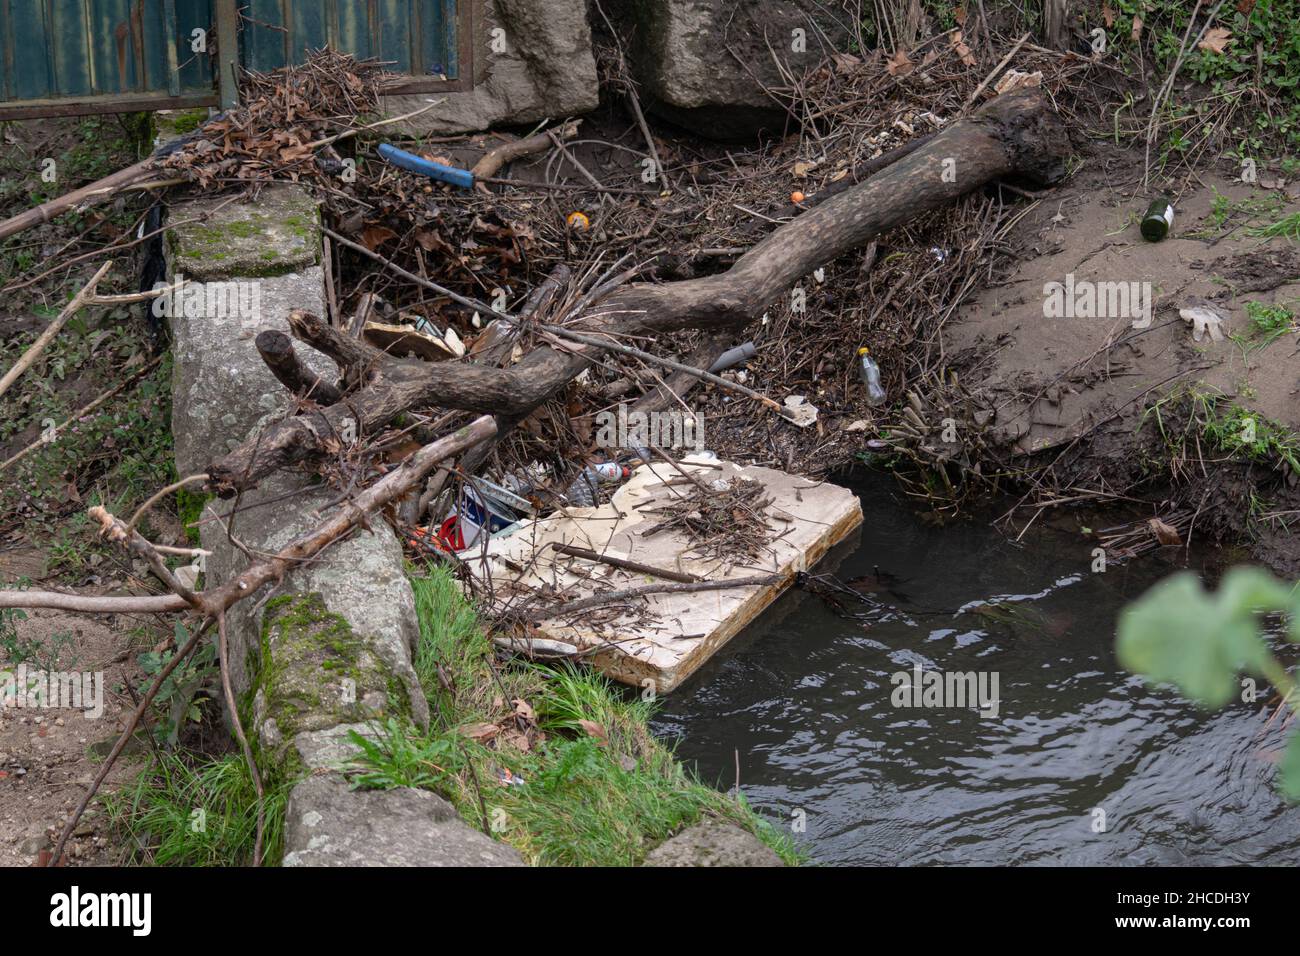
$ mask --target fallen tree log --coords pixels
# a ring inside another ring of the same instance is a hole
[[[817,267],[895,227],[946,204],[996,178],[1015,176],[1041,187],[1061,179],[1069,142],[1063,125],[1036,91],[1020,90],[999,96],[885,169],[775,230],[722,274],[665,284],[631,283],[588,305],[564,323],[569,330],[591,336],[608,336],[612,348],[626,335],[650,336],[692,328],[713,331],[740,327],[753,320],[779,295]],[[274,424],[208,466],[211,489],[224,497],[251,486],[280,467],[321,454],[350,421],[358,435],[379,428],[407,409],[440,406],[520,419],[556,394],[595,359],[598,347],[551,339],[510,368],[494,368],[468,361],[433,363],[391,358],[304,313],[296,313],[290,322],[293,335],[337,361],[349,381],[359,371],[362,386],[334,407],[309,410]]]

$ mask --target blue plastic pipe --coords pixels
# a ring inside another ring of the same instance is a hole
[[[471,171],[460,169],[431,161],[399,149],[389,144],[385,143],[378,146],[378,153],[386,161],[401,168],[465,189],[472,189],[476,180]]]

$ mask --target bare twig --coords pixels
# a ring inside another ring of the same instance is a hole
[[[36,361],[65,325],[93,296],[97,285],[113,265],[113,260],[103,264],[90,280],[64,308],[37,339],[0,380],[0,396]]]
[[[243,728],[230,677],[229,664],[229,648],[225,613],[217,615],[219,662],[222,686],[236,737],[240,744],[255,787],[257,798],[257,825],[253,861],[253,866],[260,866],[262,861],[265,823],[265,794],[262,780],[252,751]]]
[[[551,546],[554,551],[563,555],[580,558],[584,560],[600,563],[631,572],[650,575],[681,583],[696,583],[701,580],[697,575],[657,567],[600,553],[593,550],[557,542],[553,542]]]
[[[560,617],[576,612],[653,594],[664,593],[690,593],[746,587],[774,585],[786,580],[788,576],[779,574],[766,575],[715,581],[649,585],[621,590],[576,600],[556,607],[533,610],[526,617],[533,622]]]
[[[135,731],[143,714],[152,702],[164,682],[177,667],[192,654],[212,622],[210,618],[196,628],[188,641],[179,649],[157,675],[135,710],[93,781],[69,818],[54,848],[48,866],[55,866],[62,855],[65,847],[86,809]]]

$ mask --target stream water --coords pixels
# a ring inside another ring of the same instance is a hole
[[[1153,689],[1120,668],[1113,653],[1117,611],[1178,566],[1184,554],[1151,556],[1098,574],[1090,571],[1092,545],[1074,530],[1044,527],[1013,544],[979,519],[940,528],[927,525],[903,502],[888,476],[857,476],[865,517],[858,544],[846,543],[819,568],[868,592],[838,613],[815,595],[793,589],[663,704],[653,729],[678,741],[678,754],[706,780],[726,790],[737,781],[750,804],[778,826],[792,827],[796,841],[820,864],[1294,864],[1300,861],[1300,807],[1289,808],[1275,792],[1270,755],[1286,736],[1265,698],[1206,714],[1168,689]],[[927,671],[997,673],[998,714],[984,717],[974,707],[895,707],[893,675],[919,665]],[[1275,645],[1284,663],[1294,662],[1288,653],[1279,637]]]

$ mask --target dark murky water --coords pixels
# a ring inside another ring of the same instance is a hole
[[[1300,861],[1300,808],[1288,808],[1274,790],[1270,755],[1286,736],[1265,700],[1206,714],[1168,690],[1153,690],[1119,668],[1114,656],[1114,623],[1118,610],[1176,567],[1171,559],[1149,558],[1100,574],[1090,573],[1090,544],[1075,533],[1045,528],[1012,545],[980,520],[946,528],[927,527],[900,501],[889,478],[867,475],[859,487],[866,518],[856,550],[850,544],[821,567],[843,580],[871,574],[874,565],[900,580],[870,594],[846,620],[809,593],[790,592],[664,704],[654,729],[680,741],[678,753],[707,780],[725,788],[734,785],[738,753],[740,786],[752,806],[779,825],[789,826],[796,810],[806,813],[806,830],[795,837],[822,864],[1294,864]],[[1000,704],[996,719],[972,709],[902,708],[891,705],[892,675],[920,663],[926,670],[998,672]],[[1095,809],[1105,810],[1105,832],[1094,832]],[[1290,666],[1295,656],[1278,641],[1279,656]]]

